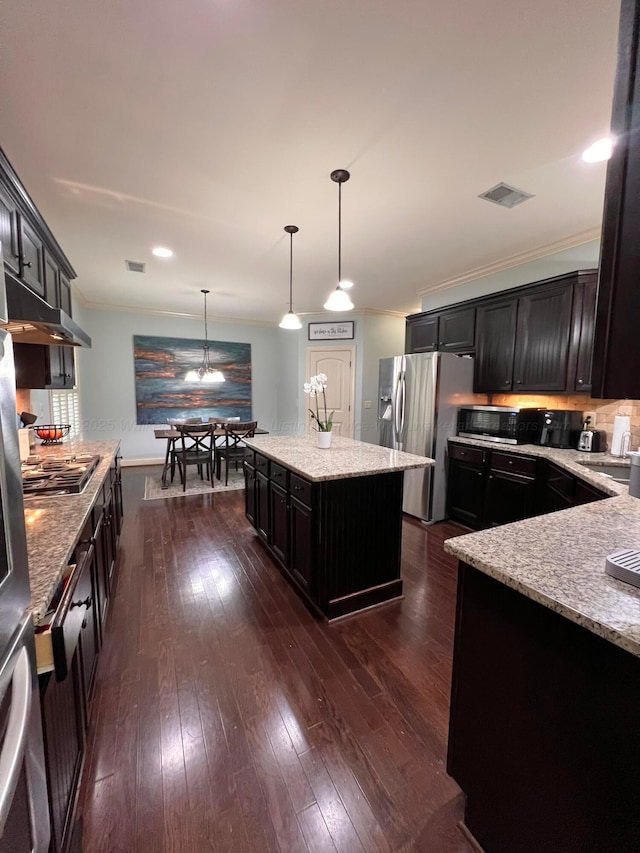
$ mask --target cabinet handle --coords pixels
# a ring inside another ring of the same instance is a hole
[[[516,382],[516,384],[522,384],[523,382],[523,380],[522,379],[518,379]]]
[[[25,261],[23,257],[22,260],[22,265],[27,268],[31,268],[32,266],[32,262],[30,261]]]
[[[508,464],[511,465],[513,465],[513,460],[508,460]]]
[[[584,380],[582,379],[578,379],[577,382],[577,384],[583,384],[584,382]]]
[[[494,475],[490,474],[488,477],[489,481],[490,480],[494,479]]]
[[[92,604],[92,600],[91,596],[87,596],[85,600],[75,602],[71,602],[70,609],[77,607],[85,606],[88,610]]]
[[[298,491],[302,491],[303,489],[303,487],[297,486],[293,486],[294,490]]]
[[[504,383],[506,385],[510,384],[511,380],[510,379],[506,379]]]

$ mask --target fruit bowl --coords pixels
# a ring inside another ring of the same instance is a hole
[[[67,425],[41,425],[34,428],[36,434],[41,440],[43,445],[47,445],[60,443],[62,439],[68,435],[71,427],[68,423]]]

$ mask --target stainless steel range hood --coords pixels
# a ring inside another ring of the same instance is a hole
[[[52,307],[26,287],[9,275],[5,275],[8,322],[0,322],[0,327],[6,329],[12,336],[16,343],[91,347],[91,339],[64,311]]]

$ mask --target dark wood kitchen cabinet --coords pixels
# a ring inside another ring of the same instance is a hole
[[[63,346],[45,346],[34,344],[13,343],[16,375],[16,387],[34,389],[70,389],[75,387],[75,356],[73,347]]]
[[[573,291],[573,283],[570,281],[552,288],[539,288],[518,298],[518,311],[513,390],[533,392],[565,391],[567,387],[567,375],[571,326]]]
[[[245,515],[254,527],[256,523],[256,471],[254,466],[250,464],[249,460],[245,460],[244,464],[245,484]]]
[[[514,455],[492,452],[485,494],[483,521],[485,526],[496,526],[524,519],[535,514],[535,495],[536,491],[535,474],[536,460],[519,457]]]
[[[38,233],[23,216],[19,215],[20,263],[20,277],[25,284],[38,295],[44,298],[46,290],[45,285],[45,269],[44,244]]]
[[[405,353],[413,353],[435,351],[444,351],[464,354],[473,352],[475,344],[475,333],[476,311],[475,307],[464,307],[459,309],[448,310],[443,312],[416,315],[407,318],[407,324],[405,346]]]
[[[640,0],[622,0],[610,135],[616,140],[607,166],[594,347],[592,396],[596,398],[617,399],[640,399],[640,341],[638,333],[638,319],[640,315],[640,254],[638,250],[640,239],[640,85]]]
[[[485,462],[486,452],[479,448],[475,447],[450,444],[448,458],[447,501],[447,512],[450,517],[472,527],[480,527],[482,522],[486,479]]]
[[[421,315],[416,315],[407,319],[405,346],[405,353],[433,352],[438,350],[438,315],[429,314],[425,316]]]
[[[479,392],[511,391],[513,387],[513,371],[516,335],[518,300],[512,297],[499,299],[477,306],[477,317],[476,360],[474,374],[474,391]]]
[[[281,571],[313,611],[331,619],[401,596],[400,560],[402,472],[397,472],[317,482],[307,480],[279,463],[256,452],[253,457],[249,454],[245,468],[245,482],[252,476],[251,468],[255,467],[256,494],[254,527]],[[260,492],[264,495],[264,511],[260,509]],[[397,515],[390,511],[390,507],[398,507]]]
[[[575,353],[575,370],[572,390],[578,392],[592,392],[592,371],[597,293],[597,276],[594,274],[590,276],[584,276],[582,281],[576,284],[574,292],[574,340],[573,349]]]
[[[519,453],[508,452],[503,449],[486,448],[450,441],[448,445],[447,513],[450,518],[475,529],[496,526],[605,498],[609,495],[588,484],[546,459],[526,455],[526,451]]]
[[[19,236],[18,227],[18,211],[17,204],[6,189],[0,184],[0,241],[2,248],[5,269],[15,274],[19,274],[20,268]]]

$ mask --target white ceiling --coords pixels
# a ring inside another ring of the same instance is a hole
[[[580,151],[608,130],[615,61],[619,3],[601,0],[493,0],[457,2],[408,0],[66,0],[55,3],[3,0],[0,13],[0,142],[78,272],[77,289],[89,303],[199,314],[202,287],[210,288],[212,315],[274,322],[285,311],[288,295],[288,247],[283,225],[296,223],[301,230],[294,240],[294,307],[303,312],[318,311],[337,278],[337,187],[328,176],[334,168],[349,168],[353,176],[343,189],[343,274],[356,282],[352,296],[358,308],[409,312],[420,307],[418,292],[507,258],[586,232],[600,224],[605,166],[581,163]],[[510,211],[478,199],[476,195],[503,180],[536,196]],[[147,262],[145,276],[125,272],[125,258]],[[171,261],[155,260],[149,249],[158,244],[174,249]]]

